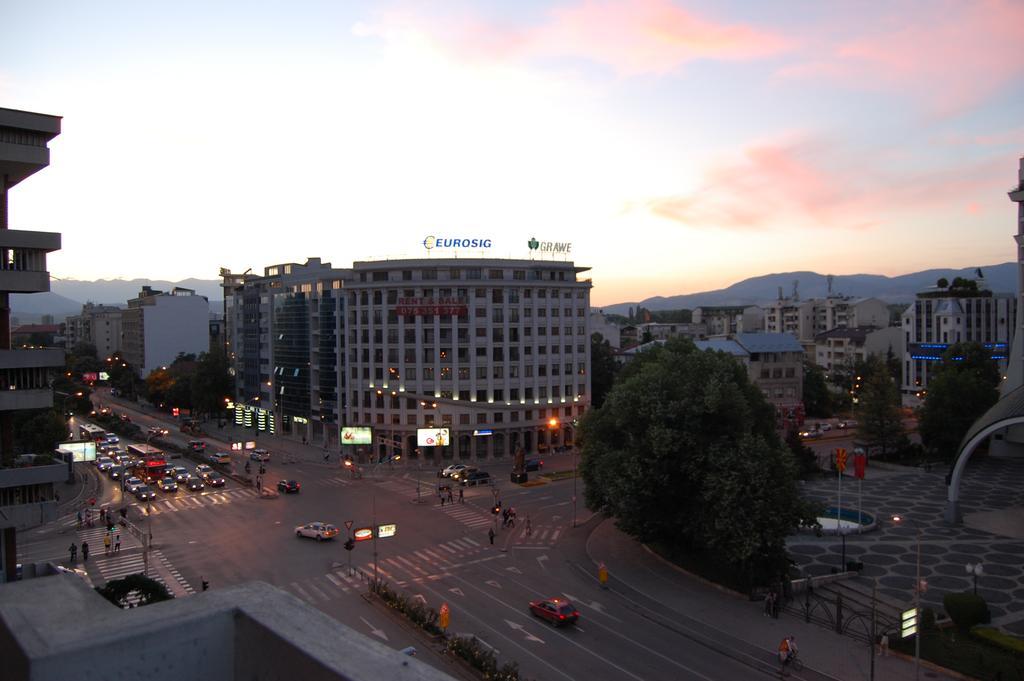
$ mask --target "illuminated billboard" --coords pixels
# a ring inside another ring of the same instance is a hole
[[[448,446],[450,437],[448,428],[421,428],[417,430],[417,446]]]
[[[58,448],[64,450],[72,452],[74,462],[95,461],[97,456],[97,447],[95,441],[72,441],[58,444]]]
[[[341,445],[367,445],[372,444],[372,432],[370,427],[343,427],[341,430]]]

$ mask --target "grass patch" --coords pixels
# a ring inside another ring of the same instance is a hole
[[[549,473],[545,473],[543,477],[551,481],[557,481],[566,479],[570,479],[575,477],[573,470],[566,470],[564,471],[557,471]]]
[[[921,640],[921,658],[941,666],[971,677],[981,679],[1003,679],[1007,681],[1024,679],[1021,656],[985,641],[977,639],[952,629],[923,632]],[[900,639],[891,647],[911,656],[914,656],[914,641],[910,639]]]

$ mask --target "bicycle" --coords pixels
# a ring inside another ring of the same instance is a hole
[[[794,671],[798,672],[804,670],[804,664],[797,651],[792,651],[786,659],[781,662],[782,669],[781,671],[781,675],[785,676],[787,667],[791,668]]]

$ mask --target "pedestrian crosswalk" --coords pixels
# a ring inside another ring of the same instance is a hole
[[[444,506],[433,506],[447,515],[455,519],[467,527],[474,529],[482,529],[490,526],[493,522],[493,516],[471,506],[457,503],[449,503]]]
[[[489,550],[487,546],[467,537],[397,555],[380,555],[376,566],[372,562],[354,562],[350,569],[347,563],[335,563],[330,571],[320,576],[290,583],[284,587],[303,600],[314,605],[366,590],[369,583],[375,576],[398,587],[403,587],[439,580],[451,575],[453,571],[465,566],[485,561],[504,558],[505,554]]]
[[[339,488],[349,486],[353,482],[350,476],[335,476],[335,477],[315,479],[314,481],[317,485]]]
[[[258,498],[260,493],[256,490],[249,488],[240,488],[221,491],[208,491],[197,494],[179,494],[173,497],[158,498],[148,503],[133,503],[132,506],[145,513],[147,508],[150,515],[157,515],[210,507]]]
[[[554,545],[561,534],[564,528],[558,526],[548,525],[533,525],[529,527],[521,525],[514,529],[514,535],[513,544],[519,546],[527,546],[531,545],[540,546],[547,546]]]

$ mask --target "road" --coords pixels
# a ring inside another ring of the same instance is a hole
[[[271,583],[355,629],[395,647],[417,646],[424,660],[453,673],[452,665],[428,651],[428,641],[362,596],[374,571],[387,583],[438,610],[445,602],[451,610],[450,632],[471,633],[498,650],[501,662],[516,661],[527,679],[735,679],[778,675],[771,661],[716,642],[701,623],[628,590],[602,590],[586,550],[587,535],[594,523],[572,528],[572,480],[525,487],[508,483],[508,461],[486,466],[498,482],[494,487],[504,507],[516,507],[519,521],[515,529],[502,529],[490,512],[495,493],[487,486],[466,488],[463,502],[441,504],[434,487],[438,481],[435,469],[380,471],[356,480],[336,462],[308,461],[286,464],[272,453],[265,480],[271,488],[283,477],[301,481],[301,493],[264,498],[232,479],[223,490],[183,491],[158,497],[147,516],[141,506],[129,503],[134,521],[150,523],[155,547],[151,560],[163,581],[179,595],[192,594],[205,579],[214,588],[257,579]],[[556,629],[530,615],[530,599],[568,597],[582,614],[578,626]],[[102,543],[94,544],[89,574],[99,583],[138,565],[141,548],[128,537],[121,556],[102,556]],[[392,537],[357,543],[350,556],[343,546],[346,520],[354,529],[394,523],[398,532]],[[323,542],[296,537],[294,527],[317,519],[342,527],[342,538]],[[47,537],[43,532],[23,549],[28,553],[54,553],[66,561],[67,534]],[[160,423],[153,415],[117,406],[143,428]],[[104,477],[104,497],[115,509],[123,502],[117,485]],[[192,437],[172,431],[168,438],[181,444]],[[233,467],[241,471],[242,453],[233,453]],[[225,450],[225,444],[209,439],[209,449]],[[488,528],[498,527],[494,545],[489,544]]]

